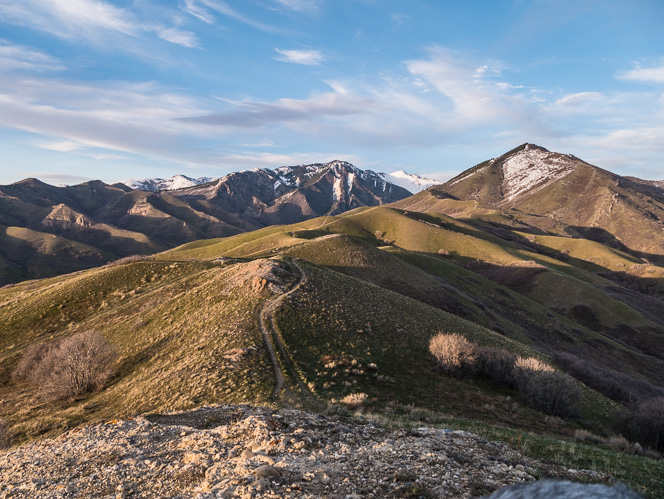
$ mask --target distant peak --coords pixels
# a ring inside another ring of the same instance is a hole
[[[49,186],[49,184],[47,184],[34,177],[30,177],[19,181],[12,184],[13,185],[27,186],[31,187],[42,186]]]
[[[502,165],[503,173],[503,182],[502,189],[507,200],[511,199],[526,192],[534,193],[555,181],[566,176],[576,168],[578,160],[565,155],[551,152],[544,148],[533,144],[524,144],[523,148],[515,153],[507,156]]]

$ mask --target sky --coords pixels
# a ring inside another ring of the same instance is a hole
[[[124,179],[181,175],[218,177],[237,170],[346,160],[361,168],[385,172],[401,170],[443,180],[526,142],[574,155],[617,174],[664,180],[664,2],[660,0],[261,0],[0,0],[0,185],[34,176],[51,184],[73,184],[96,178],[110,183]]]

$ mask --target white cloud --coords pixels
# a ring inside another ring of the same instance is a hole
[[[57,185],[71,185],[81,183],[92,180],[90,177],[66,174],[67,173],[47,172],[34,172],[26,174],[27,177],[36,178],[46,183]]]
[[[279,61],[307,65],[319,65],[326,59],[321,52],[316,50],[282,50],[278,48],[274,50],[282,56],[274,58]]]
[[[601,93],[595,92],[582,92],[567,95],[555,101],[555,105],[559,106],[572,107],[576,107],[590,103],[599,101],[603,96]]]
[[[634,81],[643,82],[664,83],[664,65],[659,67],[649,68],[642,68],[638,67],[618,76],[620,79]]]
[[[189,115],[194,111],[204,112],[194,99],[167,91],[149,83],[137,84],[118,82],[87,84],[47,79],[12,78],[0,80],[0,125],[31,132],[52,138],[41,143],[38,147],[64,152],[88,148],[103,148],[108,150],[142,154],[155,157],[187,159],[198,156],[194,146],[198,138],[205,137],[207,130],[190,123],[179,121],[177,117]]]
[[[458,149],[475,149],[477,141],[498,151],[507,150],[524,141],[535,142],[554,150],[573,153],[585,159],[641,157],[646,150],[651,157],[664,157],[661,92],[603,93],[588,91],[568,94],[546,89],[523,88],[503,73],[499,86],[491,73],[476,71],[489,62],[470,59],[441,48],[433,48],[422,59],[406,61],[392,76],[368,83],[363,79],[346,77],[342,80],[325,80],[330,89],[299,98],[236,100],[225,96],[205,101],[149,83],[106,82],[80,83],[35,75],[30,78],[9,72],[0,79],[0,125],[30,132],[46,137],[36,146],[46,149],[107,160],[128,153],[182,163],[249,167],[321,161],[349,155],[280,154],[291,149],[319,151],[342,150],[348,152],[369,151],[372,156],[388,155],[387,150],[422,155],[453,142]],[[431,169],[444,170],[438,165]]]
[[[102,0],[1,0],[0,5],[0,17],[6,22],[29,27],[68,40],[76,40],[80,39],[99,44],[115,43],[116,49],[135,50],[132,44],[118,44],[117,41],[127,37],[134,40],[152,32],[156,33],[159,38],[169,42],[192,48],[199,45],[194,33],[173,28],[167,28],[156,25],[151,20],[147,21],[140,19],[131,11],[119,8]]]
[[[88,38],[93,36],[97,30],[106,30],[136,36],[140,30],[130,14],[126,11],[103,1],[95,0],[4,0],[0,5],[0,13],[5,21],[27,26],[64,38],[72,38],[78,36]]]
[[[161,28],[156,30],[159,37],[166,41],[176,44],[178,44],[188,48],[194,48],[198,47],[198,39],[193,32],[180,30],[176,28]]]
[[[439,46],[428,49],[429,59],[407,61],[406,66],[411,75],[429,84],[446,98],[446,103],[438,103],[439,109],[444,111],[460,126],[477,125],[490,122],[500,117],[504,120],[510,120],[514,117],[524,115],[527,104],[519,94],[509,94],[505,86],[500,87],[488,81],[485,72],[490,75],[499,74],[495,64],[485,64],[479,67],[448,50]]]
[[[186,0],[184,11],[211,25],[214,21],[214,17],[205,8],[212,10],[219,14],[239,22],[253,27],[259,30],[269,33],[282,33],[282,29],[257,21],[242,14],[222,0]]]
[[[60,152],[72,152],[81,149],[82,145],[79,143],[67,140],[57,140],[53,141],[35,141],[34,145],[42,149]]]
[[[322,4],[322,0],[276,0],[278,4],[285,7],[298,12],[313,13],[317,12],[320,8]]]
[[[0,38],[0,69],[11,70],[29,70],[42,72],[45,71],[54,71],[61,70],[65,68],[60,60],[42,52],[28,47],[13,44]]]
[[[202,7],[196,4],[195,0],[185,0],[185,4],[183,8],[184,12],[185,12],[191,15],[208,24],[214,24],[215,20],[214,16]]]

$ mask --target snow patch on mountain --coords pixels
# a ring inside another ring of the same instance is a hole
[[[576,166],[574,159],[568,156],[550,152],[542,148],[527,145],[525,148],[507,159],[503,164],[504,179],[502,185],[504,195],[506,200],[510,200],[525,192],[535,193],[559,179],[563,178],[574,170]]]
[[[428,178],[415,174],[410,174],[402,170],[389,173],[381,173],[379,174],[387,181],[405,189],[414,194],[427,189],[432,186],[441,184],[444,182],[429,178]]]
[[[193,178],[182,175],[175,175],[166,179],[158,178],[150,178],[128,179],[120,182],[133,189],[155,192],[159,191],[180,189],[199,185],[210,182],[212,179],[207,177]]]

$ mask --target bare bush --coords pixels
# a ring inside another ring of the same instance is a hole
[[[541,370],[515,369],[515,382],[519,395],[526,404],[532,408],[551,415],[567,418],[579,416],[582,397],[582,392],[571,379],[558,372],[550,370]]]
[[[595,390],[612,399],[627,405],[632,405],[646,399],[664,395],[664,390],[643,379],[636,378],[628,374],[611,369],[589,359],[582,359],[572,354],[564,353],[559,353],[554,356],[555,362],[572,376]]]
[[[644,446],[648,447],[661,452],[664,451],[664,397],[656,397],[644,401],[640,403],[632,410],[623,414],[620,418],[618,424],[618,428],[623,435],[633,442],[638,442]]]
[[[527,372],[554,372],[555,370],[553,367],[534,357],[526,357],[518,356],[514,364],[514,369]]]
[[[459,374],[465,372],[473,372],[478,358],[475,345],[471,343],[462,336],[455,333],[449,334],[439,333],[430,339],[429,350],[436,360],[439,366],[448,374]]]
[[[605,439],[586,430],[582,429],[577,429],[574,433],[573,437],[576,441],[589,444],[597,444],[604,443]]]
[[[114,351],[101,334],[93,331],[76,334],[70,337],[39,345],[28,352],[21,360],[14,371],[14,379],[22,379],[39,386],[41,396],[49,400],[62,399],[97,390],[103,387],[113,373],[111,365],[115,357]]]
[[[478,358],[477,363],[477,372],[484,375],[497,382],[509,385],[513,385],[513,370],[517,357],[504,349],[495,347],[477,347]]]
[[[12,379],[17,382],[27,381],[33,384],[39,384],[38,377],[40,366],[44,361],[44,359],[48,358],[59,345],[59,341],[56,340],[36,345],[26,352],[17,364],[12,372]]]

